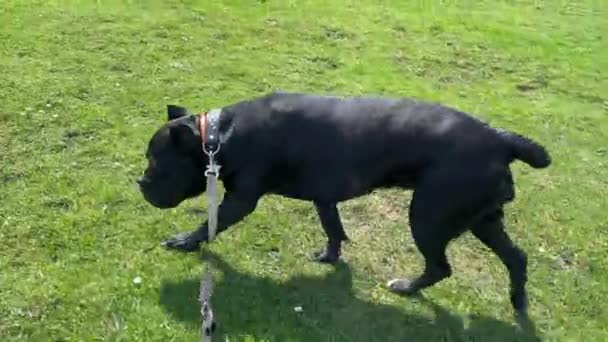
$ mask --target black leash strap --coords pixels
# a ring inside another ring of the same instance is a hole
[[[206,116],[206,126],[202,133],[204,134],[202,146],[204,152],[208,157],[208,163],[205,175],[207,184],[208,208],[208,244],[213,241],[217,232],[219,202],[217,196],[217,183],[221,166],[217,164],[215,158],[220,149],[219,124],[221,109],[213,109]],[[202,324],[201,331],[201,342],[211,342],[213,333],[216,327],[213,310],[211,304],[211,298],[214,282],[214,275],[212,261],[208,260],[206,269],[201,278],[199,293],[199,299],[201,307]]]

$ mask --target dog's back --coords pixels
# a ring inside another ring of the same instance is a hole
[[[414,100],[373,97],[338,97],[288,93],[275,93],[231,106],[226,110],[238,112],[234,119],[241,135],[247,143],[238,148],[250,163],[259,163],[261,168],[266,167],[275,192],[297,198],[308,199],[327,197],[333,200],[343,200],[361,195],[379,187],[397,186],[411,188],[422,171],[432,167],[452,167],[456,165],[501,163],[507,167],[512,158],[512,150],[508,142],[497,131],[481,121],[467,114],[443,105]]]

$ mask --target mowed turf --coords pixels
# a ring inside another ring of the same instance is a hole
[[[196,341],[199,333],[198,279],[204,265],[196,254],[184,255],[163,250],[158,243],[176,232],[195,228],[205,217],[205,198],[190,200],[174,210],[160,211],[145,203],[133,182],[145,167],[144,152],[149,136],[166,120],[165,105],[173,102],[200,111],[279,89],[348,95],[369,94],[412,97],[441,102],[472,113],[496,126],[522,133],[546,145],[555,162],[548,170],[535,170],[519,162],[513,164],[517,187],[517,200],[507,207],[508,228],[514,240],[528,253],[530,315],[537,329],[521,330],[514,322],[508,294],[508,277],[500,261],[468,233],[448,248],[455,275],[425,292],[425,299],[400,298],[386,291],[384,283],[395,276],[416,276],[424,266],[408,231],[407,208],[411,192],[385,190],[340,205],[346,231],[353,241],[345,247],[343,262],[334,267],[309,262],[309,255],[326,241],[311,203],[266,196],[253,214],[209,245],[219,271],[214,300],[221,341],[510,341],[537,338],[550,341],[608,341],[608,170],[608,7],[600,1],[163,1],[8,1],[0,3],[0,341]],[[133,284],[134,277],[143,278],[140,287]],[[417,146],[403,146],[403,154]]]

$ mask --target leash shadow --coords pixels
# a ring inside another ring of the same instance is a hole
[[[540,341],[534,328],[521,328],[489,317],[479,316],[471,317],[467,327],[461,317],[453,314],[441,306],[422,296],[414,298],[432,309],[435,318],[403,312],[395,306],[370,302],[357,296],[352,289],[352,271],[346,263],[338,263],[333,271],[322,277],[304,276],[293,277],[284,282],[239,272],[218,256],[207,252],[205,257],[211,259],[220,276],[216,282],[212,300],[218,328],[216,335],[222,340],[240,340],[247,336],[262,340],[277,341],[417,341],[467,341],[472,340],[495,341]],[[168,278],[163,282],[160,293],[160,304],[172,318],[191,327],[198,332],[200,327],[200,307],[198,303],[199,277],[178,281]],[[302,306],[302,312],[295,312],[295,306]]]

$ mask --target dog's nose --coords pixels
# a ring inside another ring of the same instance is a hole
[[[143,187],[145,184],[146,183],[144,179],[143,178],[139,178],[137,179],[136,180],[137,184],[141,187]]]

